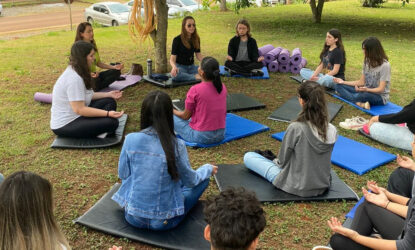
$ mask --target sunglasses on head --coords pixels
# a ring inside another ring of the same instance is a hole
[[[193,26],[194,27],[196,27],[196,24],[187,24],[188,29],[189,28]]]

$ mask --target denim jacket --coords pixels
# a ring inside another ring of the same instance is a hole
[[[176,164],[179,175],[179,180],[173,181],[168,171],[166,157],[157,134],[153,128],[149,127],[139,132],[127,134],[120,154],[118,174],[123,183],[120,188],[111,198],[126,210],[125,212],[133,216],[152,219],[169,219],[184,214],[184,198],[182,192],[182,186],[193,187],[200,183],[211,176],[212,169],[212,165],[206,164],[195,171],[191,168],[185,144],[181,139],[177,139],[176,150]]]

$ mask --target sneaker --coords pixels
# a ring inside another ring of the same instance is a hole
[[[345,129],[357,130],[361,128],[370,121],[367,120],[367,119],[358,116],[356,117],[352,117],[351,119],[347,119],[343,122],[341,122],[340,121],[339,126]]]

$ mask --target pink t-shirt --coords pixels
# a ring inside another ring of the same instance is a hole
[[[198,84],[191,87],[188,92],[185,102],[185,108],[192,113],[191,120],[189,124],[192,129],[199,131],[212,131],[225,128],[226,122],[226,103],[227,91],[226,87],[222,82],[222,90],[220,94],[219,94],[214,86],[212,82],[202,82]]]

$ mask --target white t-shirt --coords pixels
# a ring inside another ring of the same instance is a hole
[[[73,70],[72,66],[68,66],[56,82],[53,89],[52,97],[51,118],[50,125],[51,129],[58,129],[66,125],[81,116],[74,112],[69,102],[76,101],[84,101],[86,106],[89,106],[93,95],[93,90],[87,90],[84,83],[83,79]]]

